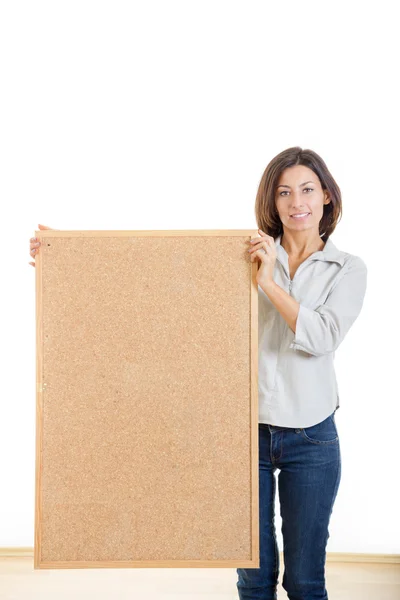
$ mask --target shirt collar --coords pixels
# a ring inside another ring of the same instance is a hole
[[[342,267],[344,263],[344,253],[338,249],[331,239],[330,237],[329,237],[323,249],[315,252],[307,259],[312,260],[320,260],[332,262],[338,262]],[[276,249],[277,253],[277,257],[284,266],[286,266],[288,262],[288,255],[286,251],[281,244],[281,240],[282,234],[280,234],[275,240]]]

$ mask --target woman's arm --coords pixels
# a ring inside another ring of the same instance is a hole
[[[300,350],[315,356],[319,356],[335,351],[357,318],[362,307],[367,285],[367,268],[361,257],[355,256],[338,282],[330,292],[324,304],[313,310],[299,303],[283,289],[273,281],[263,282],[259,284],[296,336],[290,346],[296,350]]]

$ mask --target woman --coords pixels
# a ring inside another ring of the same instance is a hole
[[[260,568],[237,569],[239,600],[276,600],[279,571],[279,554],[274,526],[275,470],[279,470],[278,482],[283,541],[284,571],[282,584],[290,600],[328,600],[325,582],[326,545],[329,536],[328,527],[341,476],[341,458],[335,413],[340,403],[333,362],[335,351],[360,313],[366,291],[367,267],[361,258],[338,249],[330,239],[341,214],[341,197],[340,190],[321,157],[311,150],[292,147],[278,154],[267,166],[261,179],[256,199],[256,218],[261,237],[250,240],[251,261],[258,259],[259,325],[259,495],[260,521]]]
[[[324,162],[315,152],[295,147],[281,152],[268,165],[262,177],[256,199],[256,216],[260,236],[250,241],[250,261],[259,260],[257,279],[259,290],[259,456],[260,568],[237,569],[238,578],[237,585],[240,600],[276,600],[279,571],[279,554],[274,527],[275,471],[279,469],[278,481],[285,567],[282,584],[290,600],[328,600],[325,584],[325,560],[329,521],[340,480],[341,462],[338,434],[334,416],[340,404],[333,362],[335,351],[360,312],[365,294],[367,267],[360,257],[338,250],[330,239],[341,214],[341,193]],[[30,238],[30,256],[36,256],[41,243],[34,238]]]

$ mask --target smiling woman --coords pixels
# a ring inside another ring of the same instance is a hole
[[[293,147],[286,150],[274,157],[267,166],[261,178],[256,198],[255,210],[257,223],[261,229],[274,238],[283,233],[285,226],[291,228],[298,223],[305,224],[307,229],[313,226],[318,236],[326,241],[333,232],[341,216],[342,208],[342,202],[340,189],[322,158],[312,150],[303,150],[299,147]],[[309,214],[303,219],[292,215],[305,212]],[[299,255],[301,248],[294,246],[289,248]]]
[[[255,212],[261,238],[257,237],[252,257],[260,261],[257,277],[259,295],[258,356],[259,442],[260,546],[260,569],[237,569],[238,576],[237,587],[240,599],[275,597],[279,573],[279,555],[274,526],[275,472],[278,468],[285,569],[282,584],[290,598],[326,598],[324,565],[329,521],[341,478],[341,457],[338,431],[334,415],[339,406],[339,396],[333,360],[336,351],[360,313],[366,291],[367,267],[361,258],[338,249],[330,238],[341,215],[342,202],[339,188],[321,157],[311,150],[294,147],[281,152],[266,166],[257,191]],[[262,246],[267,254],[258,252]]]

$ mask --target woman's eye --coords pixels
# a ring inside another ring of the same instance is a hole
[[[287,191],[283,191],[279,193],[280,197],[282,194],[290,193]],[[304,190],[308,190],[313,191],[313,188],[304,188]]]

